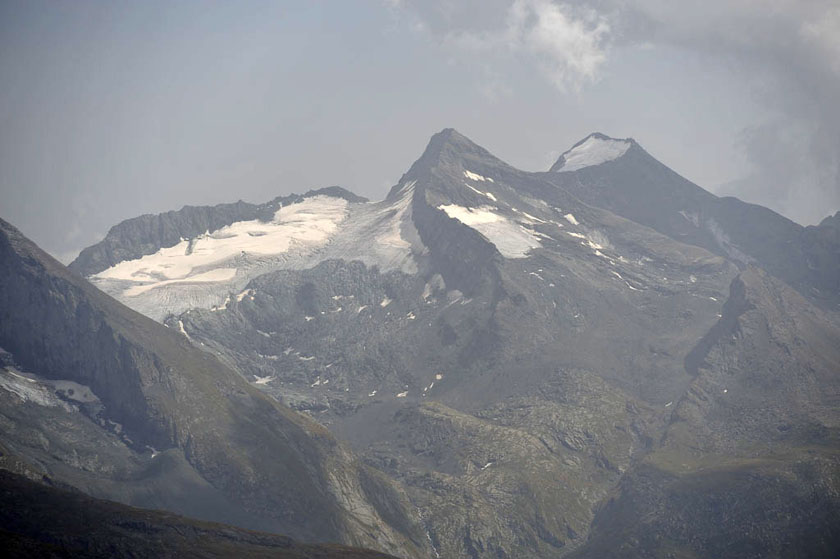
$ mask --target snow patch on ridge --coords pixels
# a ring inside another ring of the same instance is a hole
[[[466,187],[477,193],[480,195],[484,196],[495,202],[498,201],[497,199],[492,193],[479,190],[466,183],[464,183]]]
[[[468,170],[464,170],[464,176],[469,179],[476,181],[486,182],[495,182],[492,178],[485,177],[481,175],[472,172]]]
[[[471,208],[451,204],[437,206],[449,216],[474,229],[480,233],[497,248],[504,257],[513,259],[526,257],[529,251],[541,246],[538,237],[525,228],[497,212],[495,207],[487,206],[481,206],[477,208]]]
[[[563,154],[564,162],[558,172],[567,172],[576,171],[583,168],[597,165],[620,158],[630,148],[630,141],[604,138],[593,135],[588,138],[582,143]]]

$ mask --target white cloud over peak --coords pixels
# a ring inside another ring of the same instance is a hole
[[[554,85],[563,91],[568,87],[578,90],[587,83],[597,80],[600,69],[607,59],[607,48],[610,32],[610,27],[605,17],[592,10],[575,10],[571,5],[564,3],[554,3],[549,0],[515,0],[509,11],[509,33],[514,39],[515,46],[531,53],[536,57],[541,69]]]
[[[557,2],[550,0],[487,0],[483,2],[466,1],[457,3],[402,0],[388,0],[387,4],[392,8],[397,7],[423,23],[423,27],[445,47],[458,51],[506,57],[513,56],[538,69],[542,75],[561,91],[580,91],[585,85],[598,81],[603,64],[607,61],[611,28],[607,17],[590,8],[582,7],[570,2]]]

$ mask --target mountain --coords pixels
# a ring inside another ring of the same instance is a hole
[[[434,135],[423,153],[380,202],[367,202],[338,189],[269,201],[262,213],[227,213],[226,207],[188,209],[123,223],[70,267],[126,305],[163,323],[179,345],[220,361],[234,382],[308,416],[351,447],[333,467],[363,461],[347,471],[376,476],[376,488],[363,480],[354,498],[369,504],[392,531],[357,543],[401,555],[468,558],[597,556],[605,550],[629,550],[640,556],[705,556],[721,550],[713,535],[725,534],[733,553],[782,557],[791,546],[814,551],[837,549],[832,524],[838,513],[838,325],[830,288],[814,292],[815,278],[837,268],[834,221],[804,229],[765,209],[714,197],[657,162],[634,142],[593,135],[578,143],[547,173],[527,173],[512,167],[451,128]],[[807,254],[819,255],[807,272],[795,272]],[[143,222],[168,232],[166,238],[137,226]],[[225,218],[211,224],[191,217],[223,214]],[[695,227],[690,211],[709,211]],[[733,207],[745,217],[743,223],[727,216]],[[819,494],[817,508],[805,506]],[[798,515],[808,520],[781,522]]]
[[[790,285],[820,306],[834,310],[840,309],[840,272],[837,268],[840,240],[835,236],[823,236],[815,243],[813,228],[805,228],[768,209],[730,197],[717,197],[682,177],[655,159],[632,139],[615,139],[596,133],[586,138],[562,155],[543,178],[582,200],[649,227],[680,242],[700,246],[744,266],[752,264],[761,267]]]
[[[748,269],[735,280],[721,319],[690,355],[696,377],[687,393],[676,403],[659,448],[652,452],[620,483],[619,488],[599,512],[587,544],[574,558],[638,557],[833,557],[840,548],[840,511],[837,492],[840,470],[840,327],[794,291],[757,269]]]
[[[193,346],[181,335],[121,305],[51,258],[7,223],[0,220],[0,345],[6,352],[0,380],[4,429],[0,435],[4,462],[32,478],[46,477],[96,496],[152,508],[163,508],[203,518],[287,534],[310,541],[333,541],[392,550],[406,556],[416,555],[424,544],[413,513],[397,489],[376,472],[360,463],[318,423],[281,405],[254,388],[210,354]]]
[[[162,512],[141,510],[111,502],[93,499],[80,493],[31,481],[22,476],[0,470],[0,492],[4,505],[0,510],[0,544],[6,557],[64,557],[78,559],[125,557],[152,557],[207,558],[224,557],[298,559],[384,559],[389,556],[375,552],[334,545],[310,545],[298,543],[286,537],[238,529],[223,525],[197,521]]]

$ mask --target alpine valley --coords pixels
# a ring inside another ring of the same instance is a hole
[[[840,556],[840,213],[805,228],[761,206],[715,196],[662,165],[634,141],[593,134],[574,145],[545,173],[514,169],[452,129],[440,132],[382,201],[371,202],[335,186],[256,204],[240,202],[139,216],[119,224],[66,268],[0,219],[0,465],[3,500],[0,540],[11,549],[106,557],[130,548],[139,556],[221,556],[462,558],[800,558]]]

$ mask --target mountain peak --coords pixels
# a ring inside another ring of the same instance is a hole
[[[446,128],[432,136],[428,144],[426,149],[418,162],[422,162],[436,164],[458,158],[467,157],[490,158],[497,160],[492,154],[453,128]]]
[[[820,222],[819,227],[828,227],[840,230],[840,210],[833,215],[828,216]]]
[[[400,192],[403,185],[410,181],[421,181],[428,176],[435,169],[444,170],[449,169],[454,171],[456,175],[462,175],[464,164],[471,165],[498,167],[508,167],[505,163],[477,144],[453,128],[445,128],[431,137],[427,146],[420,158],[413,164],[409,170],[391,190],[386,198],[391,198]]]
[[[568,150],[562,154],[548,172],[570,172],[612,161],[624,155],[630,147],[636,143],[632,138],[619,139],[611,137],[599,132],[593,132],[575,144]]]

